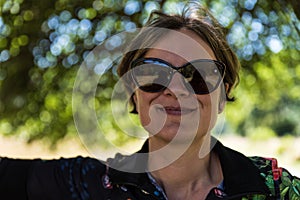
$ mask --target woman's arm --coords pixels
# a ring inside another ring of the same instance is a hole
[[[28,172],[29,172],[32,165],[32,164],[37,161],[27,160],[18,160],[5,158],[1,158],[0,163],[0,198],[7,199],[27,199],[27,187],[26,189],[27,184]]]
[[[17,199],[23,200],[27,199],[32,200],[51,199],[55,200],[78,199],[93,199],[94,196],[101,196],[102,185],[101,182],[101,177],[105,170],[105,166],[99,161],[95,159],[89,158],[76,157],[76,158],[63,159],[63,158],[56,160],[20,160],[16,159],[2,158],[0,164],[0,199]]]

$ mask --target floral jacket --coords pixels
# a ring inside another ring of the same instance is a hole
[[[75,158],[52,160],[19,160],[4,158],[0,159],[0,200],[19,200],[87,200],[89,199],[102,200],[166,200],[163,190],[160,190],[147,173],[129,173],[116,170],[108,167],[104,162],[91,158],[76,157]],[[217,142],[213,149],[219,156],[223,172],[224,179],[222,188],[212,188],[206,199],[209,200],[275,200],[279,199],[300,200],[300,179],[292,176],[287,170],[277,167],[276,159],[269,159],[258,157],[247,157],[235,151],[223,146],[220,142]],[[126,156],[118,155],[112,161],[122,165],[134,162],[133,156]],[[144,153],[148,151],[147,141],[140,151]]]
[[[265,182],[265,183],[273,196],[277,199],[279,199],[300,200],[300,179],[296,177],[294,177],[286,170],[282,168],[279,168],[277,164],[277,160],[274,158],[250,157],[250,158],[254,164],[259,169],[260,173],[260,175],[264,178]],[[263,196],[257,196],[256,200],[265,199],[265,197]]]

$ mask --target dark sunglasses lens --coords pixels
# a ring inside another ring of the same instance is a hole
[[[176,69],[178,72],[182,74],[186,82],[187,89],[196,94],[208,94],[214,91],[220,84],[222,80],[224,71],[224,67],[221,63],[211,60],[197,60]],[[147,59],[145,60],[141,60],[133,64],[132,69],[132,75],[135,82],[138,87],[142,90],[146,92],[158,92],[163,90],[167,88],[175,69],[173,69],[165,63],[160,61]]]
[[[196,61],[186,66],[182,73],[188,83],[194,91],[194,93],[199,94],[208,94],[214,91],[219,85],[222,79],[223,75],[218,66],[219,63],[216,63],[212,61]]]
[[[150,63],[137,63],[135,67],[132,70],[133,77],[138,87],[142,90],[146,92],[158,92],[165,89],[167,87],[169,79],[169,69],[158,64]]]

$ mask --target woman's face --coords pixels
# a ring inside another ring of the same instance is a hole
[[[160,139],[166,142],[170,142],[176,136],[179,142],[188,141],[192,139],[200,139],[208,133],[215,125],[218,113],[222,111],[225,102],[220,102],[221,86],[209,94],[201,95],[195,94],[187,89],[181,74],[176,72],[173,76],[167,88],[161,91],[152,93],[137,89],[135,93],[134,98],[141,124],[152,136]],[[182,29],[179,31],[172,31],[167,34],[156,42],[153,47],[146,53],[145,58],[158,58],[168,62],[174,66],[181,66],[190,61],[198,59],[207,59],[216,60],[214,53],[208,45],[197,35],[191,31]]]

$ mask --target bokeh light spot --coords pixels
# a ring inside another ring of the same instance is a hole
[[[100,11],[103,7],[103,2],[99,0],[95,0],[92,5],[93,5],[93,8],[98,11]]]
[[[264,30],[264,28],[260,20],[258,19],[254,19],[252,22],[251,26],[252,30],[258,33],[262,33]]]
[[[72,34],[76,33],[77,30],[79,26],[79,21],[76,19],[71,19],[67,24],[67,28],[68,32],[72,33]]]
[[[96,9],[90,8],[86,10],[86,15],[85,13],[86,17],[86,18],[90,19],[94,19],[97,15],[97,11],[95,10]]]
[[[149,13],[150,13],[154,10],[160,9],[159,8],[159,4],[157,2],[151,1],[147,1],[145,5],[145,10]]]
[[[29,21],[33,20],[34,16],[34,13],[30,10],[26,10],[25,12],[24,10],[23,18],[25,21]]]
[[[11,46],[10,50],[9,48],[10,55],[14,57],[18,55],[19,55],[20,51],[20,49],[17,45],[16,47],[12,46]]]
[[[2,7],[3,12],[7,12],[8,11],[12,8],[13,4],[12,0],[8,0],[4,1],[4,3]]]
[[[24,21],[23,18],[24,17],[18,16],[14,19],[13,24],[15,26],[22,26]]]
[[[65,22],[69,21],[70,20],[72,16],[70,12],[66,10],[65,10],[61,12],[59,17],[60,21]]]
[[[21,46],[26,46],[28,44],[29,40],[28,36],[26,35],[22,35],[18,37],[18,44]]]
[[[112,60],[109,58],[105,58],[101,60],[101,62],[96,65],[94,69],[95,73],[99,75],[103,75],[112,65]]]
[[[281,41],[278,37],[279,36],[273,36],[275,35],[268,37],[267,40],[267,44],[271,51],[275,53],[277,53],[281,51],[283,49],[283,45]]]
[[[98,43],[102,42],[106,39],[107,35],[105,32],[106,31],[99,30],[101,31],[97,31],[94,36],[94,40],[96,44],[100,44]]]
[[[14,106],[18,108],[20,108],[24,106],[25,102],[25,100],[23,96],[16,96],[13,101]]]
[[[20,11],[20,5],[18,3],[14,2],[13,6],[10,8],[10,13],[13,14],[18,14]]]
[[[2,121],[0,124],[0,129],[1,133],[8,134],[12,131],[13,127],[12,127],[11,123],[10,123],[7,121]]]
[[[246,0],[244,3],[244,7],[248,10],[252,10],[256,4],[257,2],[257,0]]]
[[[118,47],[122,44],[122,38],[120,36],[116,35],[114,36],[113,36],[106,41],[105,46],[107,50],[112,50]]]
[[[60,45],[56,44],[51,44],[50,49],[51,53],[56,56],[60,55],[62,51],[62,47]]]
[[[56,16],[52,16],[48,21],[48,27],[53,30],[54,30],[59,27],[60,23],[59,22],[59,17],[55,15]]]
[[[129,15],[133,15],[134,13],[139,12],[141,8],[140,7],[140,3],[138,1],[131,0],[127,1],[127,2],[124,9],[125,14]]]
[[[47,111],[42,111],[40,114],[40,118],[42,122],[48,123],[51,122],[52,118],[51,114]]]

